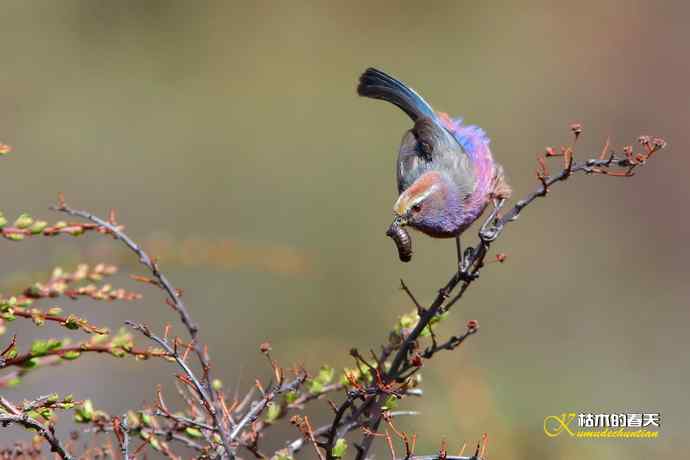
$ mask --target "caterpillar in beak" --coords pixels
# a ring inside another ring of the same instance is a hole
[[[412,257],[412,240],[407,230],[400,226],[397,222],[393,222],[387,230],[386,235],[393,239],[398,251],[399,259],[403,262],[409,262]]]

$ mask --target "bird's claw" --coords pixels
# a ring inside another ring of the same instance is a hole
[[[488,243],[493,242],[498,237],[500,233],[500,229],[496,226],[489,228],[484,228],[479,232],[479,236],[483,243]]]
[[[472,281],[478,278],[479,276],[478,272],[471,273],[470,269],[474,262],[475,258],[475,251],[473,247],[468,247],[464,252],[462,259],[458,265],[458,270],[459,276],[462,281]]]
[[[460,270],[459,273],[460,280],[466,282],[471,282],[479,278],[479,273],[477,272],[471,272],[467,270]]]
[[[489,243],[494,241],[500,234],[503,227],[498,217],[498,213],[505,203],[505,199],[498,200],[494,200],[494,209],[490,215],[483,224],[479,232],[479,236],[483,243]]]

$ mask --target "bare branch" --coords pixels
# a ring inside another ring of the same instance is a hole
[[[22,413],[23,414],[0,414],[0,422],[4,427],[8,424],[18,424],[30,429],[34,429],[38,434],[48,442],[51,447],[51,451],[56,453],[61,458],[64,460],[73,460],[73,458],[68,452],[56,436],[52,425],[47,426],[30,417],[26,414]]]

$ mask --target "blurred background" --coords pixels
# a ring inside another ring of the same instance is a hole
[[[439,329],[440,334],[460,333],[468,319],[478,319],[482,331],[455,352],[440,355],[424,368],[426,398],[407,403],[422,414],[400,425],[418,434],[419,453],[433,453],[445,437],[451,453],[489,433],[489,458],[642,458],[684,455],[688,447],[688,319],[688,183],[690,44],[688,2],[401,2],[337,2],[7,1],[0,6],[0,140],[15,147],[12,154],[0,159],[0,208],[9,218],[25,211],[50,221],[62,218],[46,210],[61,190],[73,206],[104,214],[112,206],[132,236],[152,250],[184,295],[209,344],[217,376],[229,387],[249,388],[257,376],[267,381],[270,372],[257,346],[268,339],[282,364],[302,363],[314,371],[324,362],[340,368],[351,364],[347,350],[377,348],[399,316],[412,310],[398,283],[403,277],[421,300],[429,301],[455,268],[454,244],[417,237],[415,259],[402,265],[385,233],[396,196],[394,166],[398,143],[410,121],[395,107],[355,96],[357,77],[368,66],[378,66],[411,84],[437,108],[482,126],[491,135],[494,154],[506,168],[517,198],[534,188],[535,155],[546,146],[569,142],[568,123],[582,121],[585,130],[575,157],[597,155],[608,136],[618,149],[644,134],[663,136],[670,146],[632,179],[582,176],[553,188],[551,196],[529,208],[493,248],[509,255],[506,264],[491,265]],[[167,363],[87,356],[75,363],[33,372],[20,387],[2,391],[13,401],[55,391],[93,399],[96,406],[116,413],[154,399],[154,383],[169,380],[175,369]],[[72,269],[78,261],[119,263],[125,272],[144,273],[128,252],[100,236],[0,243],[0,293],[34,279],[46,279],[52,265]],[[661,437],[656,440],[581,440],[543,435],[543,417],[569,411],[662,413]],[[131,303],[61,302],[61,306],[116,330],[126,318],[155,324],[174,319],[158,291],[121,277],[114,284],[144,293],[144,300]],[[11,326],[26,344],[34,334],[61,336],[64,330],[49,326],[39,329],[17,322]],[[5,442],[27,434],[5,428],[0,435]],[[379,459],[388,456],[379,444]]]

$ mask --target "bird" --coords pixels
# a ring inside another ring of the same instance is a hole
[[[394,219],[386,233],[396,242],[401,261],[408,262],[412,257],[411,240],[404,227],[408,226],[433,238],[455,238],[459,266],[463,259],[459,236],[480,217],[490,202],[494,204],[494,210],[482,229],[495,218],[500,208],[511,193],[502,166],[495,161],[489,146],[490,140],[486,133],[477,126],[464,124],[462,118],[451,118],[447,113],[435,111],[430,104],[409,86],[396,78],[376,68],[368,68],[360,76],[357,92],[360,96],[386,101],[399,107],[413,122],[413,126],[404,133],[399,149],[396,166],[398,196],[393,208]]]

